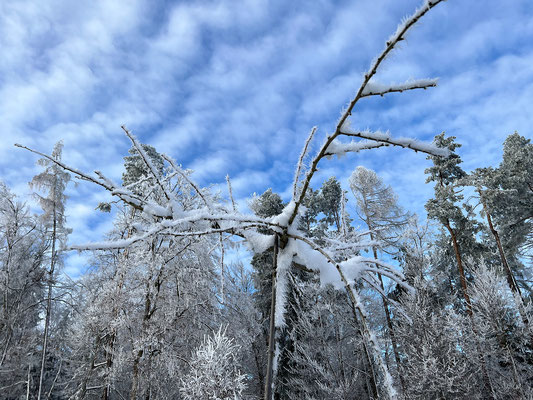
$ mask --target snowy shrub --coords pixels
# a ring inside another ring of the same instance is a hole
[[[235,400],[242,399],[242,393],[245,388],[245,375],[241,374],[237,366],[236,354],[239,348],[234,342],[225,335],[225,330],[220,329],[211,337],[207,337],[201,346],[197,349],[190,362],[191,368],[189,372],[181,381],[181,385],[180,392],[185,400],[224,400],[228,399]]]

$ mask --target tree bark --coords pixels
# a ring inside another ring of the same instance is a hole
[[[55,266],[55,250],[56,244],[57,222],[57,217],[55,205],[54,204],[53,219],[52,244],[50,270],[49,269],[47,300],[44,332],[44,334],[42,355],[38,394],[37,400],[41,400],[41,396],[43,391],[43,380],[45,369],[46,354],[47,350],[48,340],[48,334],[50,322],[51,313],[52,293],[52,287],[53,277]]]
[[[274,239],[273,256],[272,277],[271,300],[270,320],[269,329],[269,334],[268,357],[266,377],[265,381],[264,400],[272,400],[273,396],[273,387],[274,379],[273,366],[275,347],[275,323],[274,319],[275,315],[276,299],[276,283],[277,263],[279,240],[278,235],[275,233]]]
[[[471,302],[467,289],[467,283],[465,275],[464,270],[462,259],[459,246],[457,241],[457,237],[455,232],[453,228],[452,228],[448,219],[445,219],[444,225],[450,234],[452,241],[453,246],[458,268],[463,295],[467,306],[467,312],[471,318],[473,314]]]
[[[484,384],[485,384],[485,389],[491,393],[485,393],[489,398],[494,399],[494,393],[488,372],[486,367],[485,358],[481,351],[480,344],[478,338],[478,333],[475,324],[471,300],[467,291],[467,283],[464,271],[459,245],[457,241],[457,237],[455,232],[451,226],[447,218],[444,224],[451,236],[458,267],[463,294],[467,307],[467,312],[470,318],[472,329],[476,338],[476,343],[480,360]]]
[[[495,239],[503,266],[505,271],[508,284],[514,295],[521,316],[523,321],[526,326],[529,324],[528,318],[524,308],[523,300],[521,291],[511,270],[506,257],[498,232],[495,228],[493,224],[491,215],[483,204],[482,204],[485,212],[489,228]]]
[[[401,364],[399,354],[397,348],[397,344],[391,319],[389,307],[387,301],[382,296],[382,301],[385,312],[386,319],[392,346],[393,352],[397,367],[397,371],[400,382],[402,389],[402,393],[405,393],[405,383],[403,375],[401,369]],[[384,292],[384,285],[382,275],[377,273],[382,291]],[[372,247],[374,259],[378,259],[377,251],[375,247]],[[370,237],[372,242],[374,240],[372,232],[370,232]],[[376,265],[377,269],[379,267]]]

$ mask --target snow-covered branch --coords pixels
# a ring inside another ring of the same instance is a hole
[[[209,202],[208,202],[200,189],[187,175],[177,164],[172,158],[162,153],[161,157],[165,160],[171,165],[174,170],[174,172],[180,175],[196,192],[200,197],[206,206],[207,207],[209,208],[210,206]]]
[[[125,203],[138,210],[142,211],[143,209],[142,205],[144,201],[132,192],[128,190],[121,189],[109,179],[104,176],[100,171],[95,171],[98,177],[94,177],[83,172],[77,169],[67,165],[60,161],[48,155],[20,144],[16,143],[14,146],[25,149],[33,153],[44,157],[65,170],[70,172],[81,179],[92,182],[104,188],[121,199]]]
[[[341,128],[341,134],[347,136],[359,137],[360,138],[376,142],[382,145],[392,145],[411,149],[416,152],[420,152],[431,155],[436,156],[446,157],[450,155],[449,150],[437,146],[433,144],[420,141],[419,140],[405,137],[393,138],[387,130],[387,132],[375,131],[356,131],[346,127]],[[366,142],[352,142],[354,147],[357,144]]]
[[[435,79],[424,79],[410,80],[401,84],[393,84],[387,85],[383,84],[373,81],[369,81],[362,93],[361,97],[375,96],[377,95],[382,96],[388,93],[399,92],[401,93],[405,91],[417,89],[426,89],[432,87],[436,87],[438,83],[438,79],[434,78]]]
[[[317,130],[316,126],[311,129],[311,130],[306,140],[302,151],[299,158],[294,178],[293,187],[293,198],[295,198],[297,194],[297,191],[298,183],[300,175],[303,165],[304,159],[308,151],[308,148]]]
[[[141,144],[135,136],[127,129],[125,125],[120,126],[131,141],[133,145],[141,157],[141,158],[160,188],[168,201],[172,196],[172,195],[166,186],[162,184],[158,173],[150,158],[143,148]]]
[[[356,153],[362,150],[366,150],[389,146],[389,143],[382,142],[362,141],[357,142],[353,141],[348,143],[342,143],[336,139],[330,143],[327,150],[324,154],[325,157],[330,157],[334,155],[341,157],[347,153],[353,152]]]

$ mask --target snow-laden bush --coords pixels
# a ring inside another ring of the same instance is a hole
[[[192,357],[190,364],[191,368],[189,372],[181,381],[181,385],[180,392],[185,400],[238,400],[242,399],[242,393],[245,388],[245,375],[241,374],[237,366],[236,354],[239,350],[239,346],[235,345],[232,339],[228,338],[225,334],[225,330],[220,329],[211,337],[205,338],[203,343],[196,351]]]

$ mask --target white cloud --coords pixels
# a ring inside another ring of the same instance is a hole
[[[27,193],[26,183],[37,170],[34,156],[11,146],[18,141],[48,152],[59,138],[65,141],[64,160],[86,171],[99,169],[117,181],[121,178],[122,160],[130,145],[119,128],[123,122],[143,140],[172,156],[185,167],[196,169],[195,180],[224,185],[224,175],[230,174],[239,203],[254,191],[261,192],[269,187],[288,195],[301,146],[312,126],[320,126],[313,150],[334,127],[341,108],[348,102],[369,64],[402,17],[419,5],[417,0],[403,2],[373,1],[310,2],[242,1],[172,2],[159,7],[154,2],[102,0],[87,5],[57,0],[42,2],[25,1],[5,3],[0,14],[0,45],[3,51],[0,69],[0,176],[19,193]],[[443,130],[458,137],[466,169],[497,163],[504,137],[516,129],[522,134],[531,137],[533,93],[533,41],[533,16],[527,0],[506,3],[490,0],[483,2],[447,2],[433,10],[386,63],[378,78],[384,82],[400,82],[408,78],[441,77],[439,88],[361,101],[355,110],[352,125],[363,128],[390,129],[393,134],[428,139]],[[404,205],[420,210],[432,188],[423,185],[426,157],[397,149],[383,149],[322,162],[314,187],[333,174],[344,180],[359,163],[376,170],[397,190]],[[75,230],[72,241],[97,240],[110,226],[110,220],[91,212],[102,192],[84,182],[69,199],[70,219]],[[72,269],[81,268],[83,257],[72,260]]]

